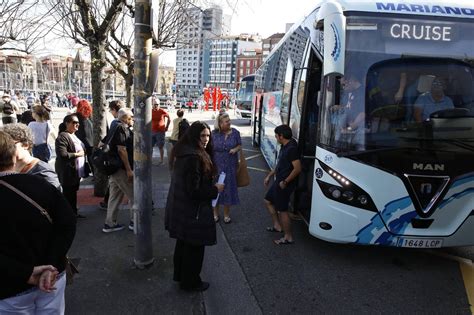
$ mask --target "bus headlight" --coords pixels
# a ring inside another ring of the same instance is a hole
[[[350,191],[345,191],[342,196],[347,200],[350,201],[352,201],[354,197],[354,194]]]
[[[365,195],[361,195],[357,198],[359,202],[362,205],[367,205],[368,201],[367,195],[366,197]]]
[[[354,207],[374,212],[378,212],[375,204],[369,194],[363,189],[353,182],[355,181],[336,171],[319,160],[318,161],[323,171],[315,174],[315,178],[322,192],[326,198]]]
[[[331,193],[332,197],[336,199],[340,198],[342,193],[341,192],[337,187],[333,186],[329,188],[329,192]]]

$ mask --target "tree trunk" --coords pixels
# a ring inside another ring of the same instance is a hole
[[[106,119],[107,113],[107,105],[105,101],[104,79],[103,70],[106,64],[105,45],[98,44],[94,45],[90,44],[89,46],[91,55],[91,74],[92,88],[93,110],[94,142],[94,146],[97,147],[101,139],[106,135],[107,129],[107,123]],[[99,172],[95,171],[94,176],[94,196],[101,197],[105,195],[108,180],[106,175]]]

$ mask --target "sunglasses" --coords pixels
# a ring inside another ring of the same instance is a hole
[[[71,123],[76,124],[80,124],[80,122],[78,121],[71,121]]]

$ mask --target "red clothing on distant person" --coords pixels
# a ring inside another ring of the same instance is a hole
[[[165,132],[166,130],[165,117],[168,117],[169,120],[170,118],[166,111],[160,108],[155,110],[154,108],[152,111],[152,132]]]

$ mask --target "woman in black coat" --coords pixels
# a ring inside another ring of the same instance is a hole
[[[78,218],[83,218],[84,216],[77,214],[77,192],[79,189],[80,179],[85,176],[84,174],[85,156],[84,146],[75,134],[79,126],[79,120],[77,114],[71,114],[64,117],[63,123],[59,127],[60,132],[56,140],[55,145],[56,154],[55,169],[62,187],[64,196],[68,201],[75,212]]]
[[[170,237],[177,239],[174,255],[174,280],[180,282],[180,288],[184,290],[197,291],[204,291],[209,287],[209,283],[201,281],[200,274],[204,256],[204,246],[216,244],[216,231],[211,202],[224,188],[224,184],[213,184],[216,176],[216,169],[212,161],[212,144],[210,138],[211,131],[206,123],[197,121],[190,126],[185,134],[173,148],[170,158],[173,162],[173,172],[167,201],[165,219],[165,227],[169,232]]]

